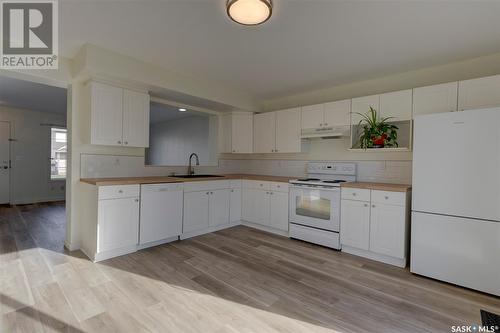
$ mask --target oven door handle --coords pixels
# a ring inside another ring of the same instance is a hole
[[[331,187],[315,186],[311,186],[305,185],[303,186],[294,184],[289,186],[290,189],[311,190],[331,191],[333,191],[331,192],[340,191],[340,187]]]

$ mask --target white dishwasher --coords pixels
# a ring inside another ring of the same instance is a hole
[[[175,240],[182,233],[183,213],[183,183],[166,183],[164,184],[155,184],[141,185],[140,231],[139,236],[139,243],[142,248],[148,247]]]

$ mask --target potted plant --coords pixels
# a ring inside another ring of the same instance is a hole
[[[364,149],[371,148],[398,147],[397,139],[398,133],[397,134],[398,127],[395,125],[388,122],[392,117],[379,118],[377,112],[374,108],[370,107],[369,113],[364,114],[358,113],[362,118],[358,124],[361,129],[361,133],[359,137],[359,146]]]

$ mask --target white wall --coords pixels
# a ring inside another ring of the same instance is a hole
[[[65,115],[53,114],[9,107],[0,105],[0,120],[10,122],[11,128],[11,138],[15,140],[11,142],[11,159],[12,163],[10,189],[11,203],[15,204],[19,204],[59,200],[64,200],[65,196],[65,181],[50,181],[50,166],[49,162],[50,152],[50,127],[44,126],[40,126],[41,123],[49,123],[66,126],[66,119]]]
[[[201,116],[190,116],[182,118],[154,124],[150,125],[150,148],[146,150],[146,158],[149,165],[168,166],[184,166],[189,164],[189,154],[196,153],[199,157],[199,161],[201,165],[208,165],[210,161],[209,118]]]

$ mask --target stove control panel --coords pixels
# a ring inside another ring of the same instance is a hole
[[[309,162],[307,169],[308,174],[318,174],[339,175],[356,175],[356,163],[332,162]]]

